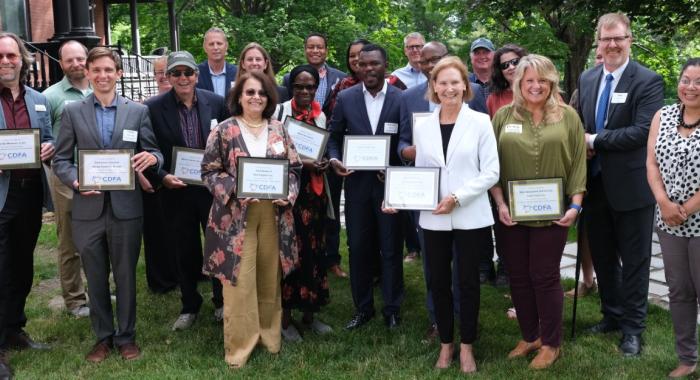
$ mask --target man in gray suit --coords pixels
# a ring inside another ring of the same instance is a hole
[[[640,355],[642,345],[641,336],[645,328],[654,208],[655,201],[646,178],[646,144],[652,116],[663,106],[663,79],[630,58],[632,38],[629,18],[620,12],[602,15],[598,22],[596,35],[603,57],[603,64],[584,72],[579,79],[579,94],[578,111],[585,127],[588,150],[588,193],[584,202],[585,230],[588,234],[592,258],[598,281],[603,319],[590,329],[594,334],[622,330],[622,337],[619,347],[624,356]]]
[[[140,357],[140,350],[135,343],[136,291],[135,271],[140,249],[142,218],[142,201],[140,189],[121,191],[93,191],[79,192],[78,169],[74,162],[74,149],[132,149],[137,152],[132,159],[132,166],[137,173],[150,168],[160,169],[164,160],[158,149],[148,114],[147,107],[117,95],[116,84],[122,73],[120,58],[116,52],[104,47],[96,47],[89,52],[86,62],[87,74],[94,91],[92,95],[81,101],[67,105],[63,114],[54,163],[56,174],[62,182],[76,191],[73,202],[72,219],[75,245],[81,256],[87,278],[91,312],[90,317],[98,341],[85,358],[92,362],[102,362],[110,353],[113,345],[117,346],[123,359],[130,360]],[[115,332],[109,286],[110,264],[116,285],[117,327]]]

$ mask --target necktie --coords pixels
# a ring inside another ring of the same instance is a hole
[[[612,74],[607,74],[605,78],[606,82],[604,88],[598,101],[595,123],[596,129],[596,133],[600,133],[600,131],[604,129],[607,113],[610,95],[613,78]]]

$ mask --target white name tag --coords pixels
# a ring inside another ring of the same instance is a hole
[[[74,102],[77,100],[65,100],[64,102],[64,106]]]
[[[123,141],[128,142],[137,142],[138,132],[139,131],[130,130],[127,129],[123,130]]]
[[[398,131],[398,124],[396,123],[385,123],[384,126],[384,132],[387,133],[392,134],[396,134]]]
[[[217,119],[212,119],[210,123],[210,130],[215,128],[218,124],[218,123]]]
[[[275,154],[280,154],[284,153],[284,145],[281,141],[277,141],[279,142],[274,143],[272,147]]]
[[[611,103],[615,104],[616,103],[625,103],[628,93],[613,93],[612,97],[611,98]]]
[[[234,88],[235,86],[235,81],[231,81],[230,84],[230,88]]]
[[[504,130],[505,133],[514,133],[521,134],[522,132],[522,124],[506,124]]]
[[[38,112],[45,112],[46,110],[46,106],[42,104],[35,104],[35,111]]]

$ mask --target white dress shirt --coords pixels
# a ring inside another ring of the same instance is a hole
[[[625,63],[612,72],[607,71],[603,64],[603,74],[600,81],[597,95],[596,100],[596,111],[595,115],[597,115],[599,101],[605,86],[606,76],[611,73],[613,77],[611,84],[610,98],[614,94],[616,87],[620,80],[622,74],[628,65],[629,63],[629,57],[625,62]],[[588,144],[589,148],[594,149],[594,141],[598,134],[592,134],[588,140]],[[605,125],[607,125],[607,118],[605,121]],[[608,114],[609,112],[609,106],[608,108]]]
[[[383,81],[383,86],[381,90],[374,96],[368,91],[363,83],[362,85],[364,97],[365,104],[371,127],[373,134],[376,134],[377,128],[378,123],[385,99],[387,90],[387,85],[386,81]]]

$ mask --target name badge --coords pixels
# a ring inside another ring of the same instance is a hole
[[[272,147],[275,154],[282,154],[284,151],[284,145],[282,141],[277,141],[279,142],[274,143]]]
[[[384,126],[384,132],[387,133],[392,134],[396,134],[398,131],[398,124],[396,123],[385,123]]]
[[[522,124],[506,124],[504,130],[505,133],[514,133],[521,134],[522,132]]]
[[[235,81],[231,81],[230,84],[230,88],[234,88],[235,86]]]
[[[616,103],[625,103],[628,93],[613,93],[612,97],[611,98],[611,103],[615,104]]]
[[[210,130],[215,128],[218,124],[218,123],[217,119],[212,119],[210,122]]]
[[[137,142],[138,132],[139,131],[130,130],[127,129],[123,130],[123,138],[122,136],[123,141],[128,142]]]
[[[64,106],[74,102],[77,100],[65,100],[64,102]]]
[[[42,104],[35,104],[35,111],[38,112],[45,112],[46,110],[46,106]]]

